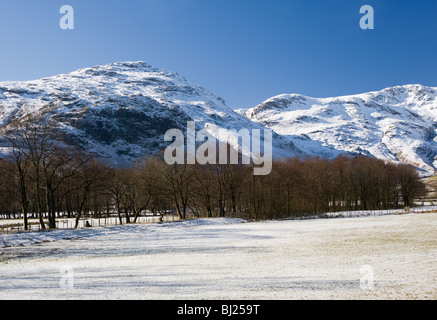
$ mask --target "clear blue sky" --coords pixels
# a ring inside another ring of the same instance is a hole
[[[73,71],[80,68],[124,60],[143,60],[156,67],[178,72],[186,77],[190,82],[198,84],[224,98],[231,107],[252,107],[266,99],[281,93],[299,93],[315,97],[324,97],[360,93],[396,85],[416,83],[437,87],[437,0],[406,1],[402,0],[177,0],[1,0],[0,5],[0,81],[13,80],[28,80]],[[60,7],[66,4],[73,6],[75,13],[75,30],[63,30],[59,27]],[[359,23],[361,16],[359,10],[362,5],[372,5],[375,11],[375,30],[360,30]]]

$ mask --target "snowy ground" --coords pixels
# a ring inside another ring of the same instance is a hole
[[[0,299],[253,299],[291,300],[296,299],[437,299],[437,213],[420,214],[394,215],[370,217],[246,223],[233,219],[209,219],[149,225],[117,226],[75,230],[60,230],[47,233],[0,234]],[[371,280],[372,270],[374,278],[373,287]],[[365,264],[371,269],[361,269]]]

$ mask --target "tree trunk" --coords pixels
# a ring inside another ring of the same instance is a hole
[[[27,193],[24,177],[21,177],[21,172],[20,175],[20,186],[21,202],[22,212],[23,216],[24,228],[27,232],[28,229],[28,206]]]
[[[39,220],[40,226],[41,226],[41,230],[46,230],[45,224],[44,222],[42,208],[40,196],[39,191],[40,190],[39,185],[39,181],[37,177],[36,181],[37,180],[35,184],[35,192],[36,202],[37,212]]]
[[[123,224],[122,220],[121,211],[120,205],[118,201],[116,201],[117,203],[117,212],[119,220],[120,225],[122,225]]]

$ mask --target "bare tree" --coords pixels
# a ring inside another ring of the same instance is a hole
[[[89,200],[90,195],[92,191],[103,190],[104,186],[104,182],[108,180],[109,175],[109,171],[106,166],[96,159],[91,159],[85,156],[85,159],[81,158],[77,160],[79,164],[82,164],[78,173],[74,177],[74,183],[79,200],[77,209],[77,213],[75,223],[75,228],[78,228],[80,220],[86,204]]]

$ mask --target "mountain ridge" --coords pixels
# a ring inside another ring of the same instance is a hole
[[[187,121],[195,121],[197,129],[219,128],[230,129],[273,129],[274,158],[311,156],[333,158],[342,154],[354,155],[362,154],[389,161],[413,164],[424,174],[433,174],[437,167],[437,88],[415,84],[392,87],[360,94],[325,98],[314,98],[298,94],[283,94],[268,99],[253,108],[245,110],[234,110],[221,98],[198,85],[192,84],[178,73],[156,68],[143,61],[122,61],[104,65],[84,68],[68,73],[27,81],[0,81],[0,127],[7,128],[10,123],[31,114],[45,113],[65,132],[69,144],[96,154],[114,165],[127,165],[136,160],[162,151],[169,144],[163,141],[165,132],[170,129],[186,130]]]
[[[122,61],[106,65],[80,69],[69,73],[27,81],[0,82],[0,127],[6,127],[13,121],[24,117],[29,114],[46,113],[68,136],[68,143],[94,153],[114,165],[127,165],[136,160],[162,151],[168,144],[164,140],[164,133],[170,129],[186,130],[188,121],[196,121],[196,129],[219,128],[232,129],[266,129],[235,112],[227,106],[224,100],[198,85],[191,84],[182,76],[177,73],[153,67],[142,61]],[[295,156],[303,154],[290,141],[275,134],[273,149],[276,157]]]
[[[386,88],[380,91],[375,91],[359,94],[325,98],[314,98],[297,94],[282,94],[268,99],[257,106],[244,112],[246,117],[271,129],[281,135],[289,137],[298,146],[310,154],[316,155],[324,150],[332,150],[332,157],[337,152],[348,152],[366,155],[395,162],[408,163],[417,167],[425,174],[433,174],[437,166],[437,88],[429,87],[418,84],[412,84]]]

